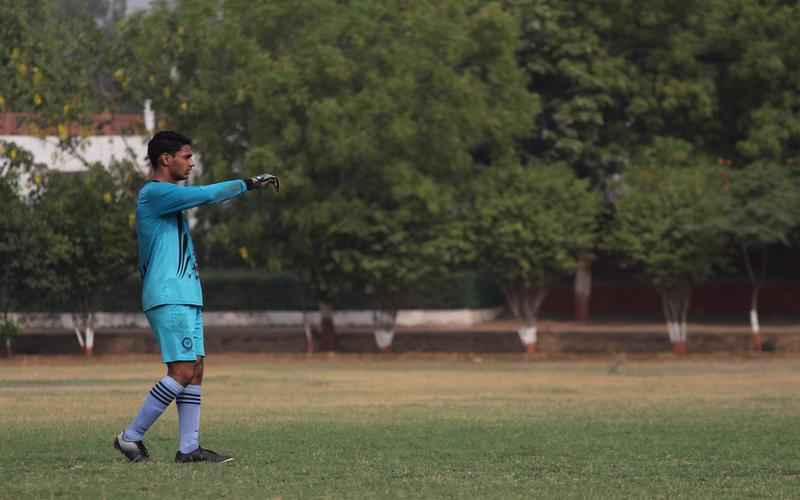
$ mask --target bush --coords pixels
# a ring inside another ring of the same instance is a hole
[[[257,273],[247,270],[209,270],[202,274],[206,310],[284,310],[317,309],[316,301],[311,300],[299,279],[292,273]],[[400,309],[449,309],[494,307],[503,303],[502,294],[497,285],[490,276],[473,272],[467,272],[421,283],[399,300]],[[97,310],[104,312],[137,312],[141,310],[141,284],[138,276],[124,281],[98,297]],[[19,312],[71,312],[68,303],[54,300],[46,300],[32,294],[19,300],[24,306]],[[370,308],[369,300],[362,294],[350,293],[341,295],[334,305],[339,309],[363,309]]]
[[[6,340],[12,339],[18,336],[22,333],[22,329],[18,323],[12,320],[0,320],[0,343],[5,343]]]

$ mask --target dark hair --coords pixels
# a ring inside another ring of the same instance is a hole
[[[152,169],[157,169],[159,164],[159,157],[165,153],[173,155],[185,145],[192,145],[191,139],[179,133],[172,131],[159,131],[152,137],[147,146],[147,154]]]

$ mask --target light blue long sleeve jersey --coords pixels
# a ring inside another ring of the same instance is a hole
[[[139,269],[143,280],[142,303],[144,311],[167,304],[203,305],[202,289],[188,224],[182,211],[193,207],[220,202],[236,197],[248,190],[243,180],[232,180],[204,186],[181,186],[166,182],[150,181],[139,191],[136,213],[136,224],[139,254]]]

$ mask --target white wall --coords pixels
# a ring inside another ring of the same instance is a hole
[[[147,168],[146,153],[146,143],[149,138],[144,136],[132,136],[110,135],[108,136],[94,136],[87,138],[77,152],[82,158],[91,163],[96,162],[106,165],[115,160],[131,159],[136,164],[141,166],[143,171]],[[32,153],[36,162],[40,162],[55,170],[66,171],[77,171],[84,170],[83,162],[76,156],[59,149],[57,137],[49,137],[41,138],[33,136],[17,135],[0,135],[0,141],[13,142]]]

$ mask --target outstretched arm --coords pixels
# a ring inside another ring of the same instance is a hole
[[[233,180],[202,186],[180,186],[169,183],[159,183],[157,188],[152,190],[152,194],[147,201],[154,205],[155,211],[161,215],[172,213],[207,204],[218,203],[239,196],[247,190],[245,182],[241,180]]]
[[[278,192],[279,188],[279,179],[275,176],[268,173],[242,180],[234,180],[221,182],[204,186],[180,186],[169,183],[158,183],[158,187],[152,190],[152,194],[147,201],[155,205],[155,209],[159,215],[169,214],[207,204],[212,204],[221,202],[238,196],[249,190],[262,188],[272,185]]]

